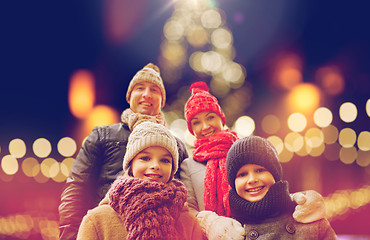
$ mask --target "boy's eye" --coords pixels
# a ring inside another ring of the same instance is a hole
[[[259,168],[255,171],[259,173],[266,171],[267,170],[263,168]]]
[[[195,122],[191,122],[191,126],[192,124],[194,126],[199,124],[199,122],[197,121],[193,121]]]
[[[238,173],[237,177],[243,177],[247,175],[247,173],[243,172],[239,174]]]
[[[213,115],[212,115],[210,116],[206,119],[211,120],[215,118]]]

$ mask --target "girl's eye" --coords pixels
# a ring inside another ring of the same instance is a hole
[[[148,161],[151,159],[147,156],[143,156],[139,158],[144,161]]]
[[[266,169],[262,168],[260,168],[255,171],[259,173],[266,171]]]
[[[171,163],[171,160],[167,158],[164,158],[160,160],[164,163]]]
[[[197,121],[195,121],[190,124],[194,126],[199,124],[199,122]]]
[[[213,117],[212,115],[208,117],[208,120],[210,120],[214,119],[214,115]]]

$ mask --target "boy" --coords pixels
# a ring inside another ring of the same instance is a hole
[[[291,200],[288,189],[288,182],[282,180],[282,168],[278,158],[277,152],[273,145],[267,140],[263,138],[255,136],[250,136],[238,140],[233,144],[228,153],[226,163],[228,181],[231,187],[229,194],[229,203],[232,217],[238,220],[243,225],[246,232],[246,236],[250,239],[323,239],[328,240],[337,238],[327,219],[323,219],[310,223],[300,223],[294,220],[292,216],[296,204]]]

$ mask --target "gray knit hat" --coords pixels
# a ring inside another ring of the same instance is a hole
[[[227,178],[230,185],[235,190],[235,179],[237,173],[241,167],[247,164],[256,164],[262,166],[268,170],[273,176],[276,182],[280,181],[282,176],[282,168],[278,158],[278,154],[275,148],[269,140],[256,136],[247,136],[249,137],[242,138],[234,142],[234,143],[229,150],[227,156],[226,164],[227,174]]]
[[[148,147],[157,146],[163,147],[169,151],[172,156],[173,160],[171,178],[172,179],[178,168],[178,153],[177,142],[175,138],[166,127],[163,126],[163,125],[151,122],[143,122],[135,127],[129,136],[125,155],[123,161],[123,169],[125,172],[128,170],[132,160],[137,154]]]
[[[161,92],[162,98],[161,108],[163,108],[165,104],[166,100],[166,94],[162,78],[161,79],[159,67],[151,63],[148,63],[145,67],[137,72],[132,79],[129,84],[128,89],[126,95],[126,99],[129,104],[130,95],[135,85],[141,82],[149,82],[157,85],[159,88]]]

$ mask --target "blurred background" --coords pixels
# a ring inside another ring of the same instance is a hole
[[[58,239],[58,206],[64,183],[83,140],[95,126],[119,122],[121,112],[128,107],[125,97],[129,82],[136,72],[150,62],[160,67],[167,93],[167,101],[164,109],[168,128],[186,143],[190,155],[194,138],[187,130],[183,114],[184,104],[190,95],[189,88],[191,83],[201,80],[208,83],[211,93],[217,97],[226,115],[228,128],[236,131],[240,137],[253,134],[268,138],[277,148],[291,192],[313,189],[322,194],[326,203],[328,220],[341,239],[370,239],[370,39],[368,1],[270,0],[85,0],[76,1],[7,1],[1,3],[0,90],[0,239]]]

